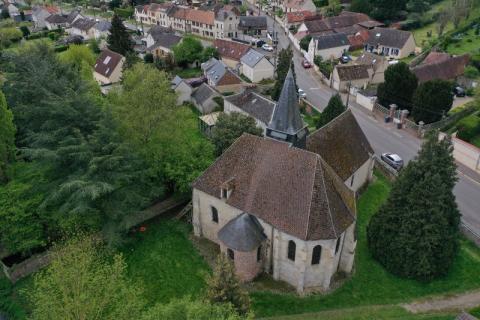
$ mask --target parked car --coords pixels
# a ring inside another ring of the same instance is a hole
[[[351,57],[350,57],[347,55],[342,55],[340,59],[339,59],[341,63],[345,64],[352,60]]]
[[[260,48],[265,44],[267,43],[263,40],[259,40],[257,41],[256,42],[256,47],[258,48]]]
[[[299,88],[298,90],[298,94],[299,98],[306,98],[306,94],[304,90]]]
[[[305,60],[302,61],[302,66],[306,69],[311,68],[312,66],[309,61]]]
[[[263,44],[262,47],[263,50],[271,52],[275,49],[270,45],[268,44]]]
[[[453,90],[454,95],[457,97],[464,97],[466,96],[466,92],[465,91],[462,87],[458,86],[456,86]]]
[[[391,167],[396,170],[398,171],[403,167],[404,163],[400,156],[396,154],[388,153],[384,153],[381,155],[381,159]]]

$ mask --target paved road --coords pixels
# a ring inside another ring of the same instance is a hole
[[[375,119],[370,115],[362,110],[365,109],[350,100],[349,104],[358,122],[371,144],[376,154],[380,154],[386,152],[394,152],[398,154],[407,162],[415,157],[421,145],[421,140],[406,132],[395,128],[391,125],[387,125]],[[462,215],[462,220],[474,230],[478,234],[480,234],[480,175],[479,175],[459,165],[458,175],[459,179],[454,190],[458,205]],[[306,92],[308,100],[320,111],[325,108],[331,96],[337,92],[320,82],[318,75],[311,69],[304,69],[301,65],[303,57],[299,51],[294,49],[294,59],[297,82],[298,86]],[[282,28],[276,23],[275,28],[279,37],[279,47],[286,48],[290,43]],[[269,30],[273,29],[273,19],[268,17]],[[344,102],[346,97],[343,96]]]

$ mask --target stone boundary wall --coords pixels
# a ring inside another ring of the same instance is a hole
[[[37,271],[46,266],[50,263],[50,253],[51,252],[48,251],[35,255],[21,262],[10,267],[8,267],[0,260],[1,265],[4,273],[7,278],[13,283]]]

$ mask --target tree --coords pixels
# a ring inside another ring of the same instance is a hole
[[[221,155],[232,143],[244,133],[248,133],[259,136],[263,133],[261,128],[257,127],[255,120],[248,116],[235,112],[229,114],[223,113],[218,117],[216,124],[213,130],[212,139],[217,156]]]
[[[23,37],[28,37],[26,36],[30,35],[30,31],[28,27],[26,26],[21,26],[20,29],[21,33],[22,31]]]
[[[401,110],[406,109],[411,111],[412,107],[412,101],[413,95],[418,85],[418,81],[415,75],[410,70],[407,64],[400,62],[399,63],[389,66],[385,72],[385,82],[380,84],[378,87],[377,94],[380,104],[381,104],[387,107],[391,104],[396,104]]]
[[[295,76],[293,62],[293,50],[289,47],[285,49],[282,49],[279,53],[279,55],[276,70],[277,79],[272,90],[271,97],[274,101],[277,101],[280,95],[287,73],[291,67],[294,74],[294,79],[296,79]]]
[[[181,42],[173,47],[173,51],[176,63],[181,66],[185,66],[191,63],[193,63],[202,59],[203,46],[199,40],[191,36],[185,36]]]
[[[438,34],[440,37],[443,33],[445,29],[445,28],[450,21],[452,17],[450,10],[446,9],[448,8],[444,8],[440,10],[437,15],[437,28]]]
[[[393,1],[389,0],[370,0],[370,3],[373,9],[371,13],[374,18],[385,21],[386,20],[391,20],[398,15],[400,11],[405,10],[407,0],[397,0]]]
[[[13,115],[11,111],[8,107],[5,97],[2,91],[0,91],[0,183],[4,183],[8,181],[9,177],[8,170],[9,165],[14,161],[15,153],[15,137],[16,129],[13,122]]]
[[[203,62],[207,61],[211,58],[215,58],[217,59],[219,58],[219,54],[216,48],[214,47],[205,47],[202,53],[202,57],[201,61]]]
[[[182,319],[187,320],[238,320],[247,319],[247,318],[239,315],[231,304],[212,304],[199,300],[192,300],[185,298],[181,299],[176,299],[166,304],[158,304],[146,312],[141,320],[159,320],[157,319],[172,320]],[[251,315],[248,319],[254,318]]]
[[[322,127],[338,116],[346,110],[346,108],[341,99],[340,95],[336,94],[330,98],[329,102],[327,106],[322,113],[321,113],[316,122],[316,128],[320,128]]]
[[[372,10],[372,6],[370,2],[370,0],[352,0],[351,5],[349,10],[353,12],[357,12],[361,13],[370,14]]]
[[[249,296],[241,287],[238,279],[235,273],[234,266],[230,259],[224,254],[220,253],[217,258],[215,266],[212,275],[208,276],[207,283],[206,300],[212,304],[221,304],[228,303],[232,304],[235,309],[239,314],[244,315],[249,312],[250,304]]]
[[[307,35],[301,39],[300,44],[300,48],[305,51],[308,51],[310,42],[312,38],[311,35]]]
[[[454,28],[457,29],[461,21],[468,17],[472,6],[472,1],[470,0],[454,0],[453,3],[453,20]]]
[[[118,120],[123,135],[134,145],[143,151],[148,152],[149,145],[158,130],[165,130],[161,126],[162,123],[172,120],[172,112],[176,106],[176,97],[174,92],[170,88],[170,80],[165,72],[157,70],[151,66],[139,63],[134,65],[132,68],[124,72],[123,89],[120,95],[111,95],[111,104],[114,117]]]
[[[388,200],[372,218],[367,228],[367,234],[368,246],[374,258],[390,272],[402,277],[423,281],[430,281],[447,274],[451,267],[458,249],[458,228],[460,217],[452,190],[456,181],[456,166],[452,155],[453,149],[449,136],[439,142],[437,131],[430,136],[424,144],[416,159],[410,162],[395,182]]]
[[[120,54],[124,56],[128,53],[133,51],[133,46],[129,35],[125,27],[121,18],[115,13],[112,18],[111,23],[110,33],[107,38],[107,43],[109,49]]]
[[[407,9],[411,12],[422,14],[429,10],[430,9],[430,5],[427,1],[421,0],[409,0],[409,2],[407,4]]]
[[[33,290],[28,294],[33,306],[32,311],[32,318],[38,320],[47,319],[51,320],[60,319],[123,319],[140,318],[144,303],[141,296],[142,290],[138,285],[127,280],[126,267],[123,257],[119,254],[109,257],[102,246],[91,236],[80,238],[69,239],[64,246],[57,245],[52,254],[52,261],[49,267],[35,276]]]
[[[413,97],[413,103],[412,116],[416,122],[422,121],[425,123],[431,123],[440,120],[449,111],[452,106],[453,100],[452,88],[453,84],[448,81],[438,79],[425,82],[419,85]]]
[[[96,61],[96,59],[92,51],[87,46],[83,45],[76,45],[74,44],[69,46],[68,50],[65,51],[59,54],[60,61],[70,64],[72,66],[81,73],[84,79],[93,79],[92,73],[91,71]]]

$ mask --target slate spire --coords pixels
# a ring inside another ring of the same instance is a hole
[[[307,130],[300,113],[298,102],[298,97],[292,70],[290,69],[286,77],[284,83],[279,99],[276,105],[266,133],[267,136],[278,140],[288,142],[297,147],[305,149]]]

